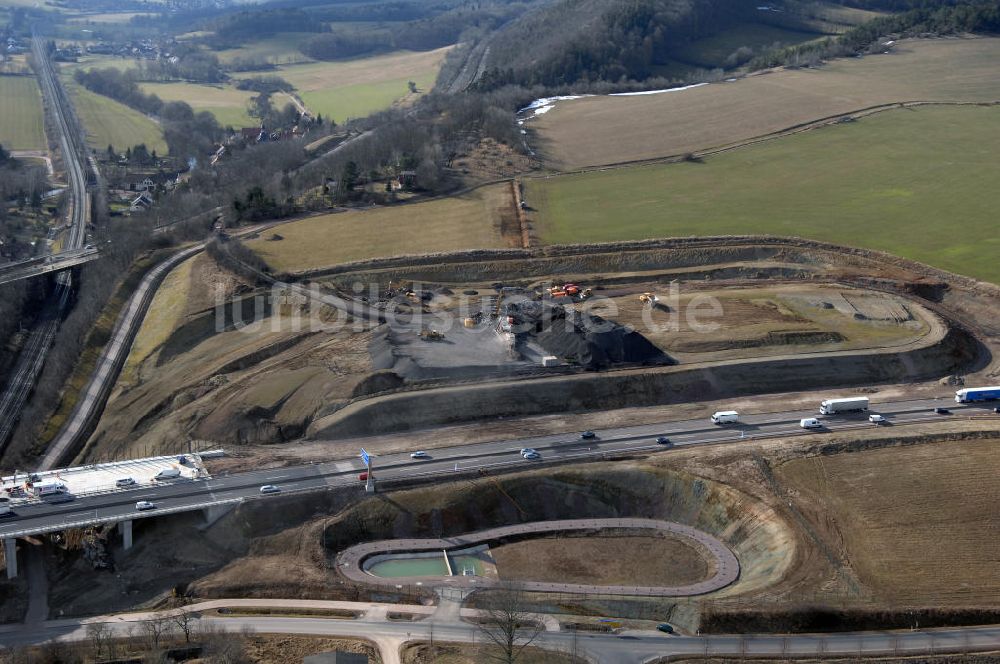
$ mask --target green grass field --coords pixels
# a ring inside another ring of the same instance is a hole
[[[916,110],[887,111],[856,122],[836,125],[731,151],[696,163],[648,166],[526,180],[526,199],[538,210],[536,227],[546,243],[569,243],[681,236],[736,234],[769,234],[797,236],[881,250],[1000,284],[1000,237],[997,233],[997,211],[1000,207],[1000,107],[929,107]]]
[[[40,91],[33,77],[23,76],[0,76],[0,144],[6,149],[44,149],[46,144]]]
[[[433,87],[440,66],[448,48],[425,52],[402,52],[353,60],[333,62],[318,62],[280,67],[277,74],[293,85],[308,108],[338,122],[351,118],[363,117],[397,103],[410,101],[416,96],[409,93],[407,82],[413,80],[417,85],[419,95]]]
[[[165,101],[185,101],[196,111],[210,111],[222,126],[232,126],[236,128],[259,125],[259,121],[250,117],[247,112],[247,103],[254,93],[237,89],[230,85],[213,86],[178,82],[179,83],[143,83],[139,86],[144,92],[155,94]]]
[[[279,33],[270,37],[252,41],[238,48],[215,51],[211,51],[224,63],[230,63],[236,60],[262,61],[272,64],[285,64],[303,62],[309,62],[313,60],[299,51],[299,46],[309,39],[315,36],[319,33]]]
[[[324,118],[331,118],[339,123],[351,118],[360,118],[389,107],[409,94],[407,84],[408,78],[340,87],[322,91],[304,92],[300,95],[307,108],[316,113],[322,114]],[[425,90],[428,83],[416,81]],[[433,75],[429,83],[433,83]]]
[[[167,154],[167,148],[162,132],[158,124],[141,113],[107,97],[89,91],[73,82],[64,79],[64,83],[73,98],[77,113],[86,130],[88,142],[94,149],[104,150],[109,144],[122,151],[130,146],[143,143],[150,149],[154,149],[160,154]]]
[[[708,68],[721,67],[728,56],[741,47],[746,46],[756,50],[769,47],[776,42],[786,46],[798,44],[824,37],[821,34],[787,29],[760,23],[746,23],[720,32],[710,37],[698,40],[679,49],[672,54],[674,59]]]
[[[505,246],[498,231],[501,208],[513,206],[508,185],[502,184],[478,189],[462,196],[409,205],[319,216],[283,225],[274,230],[283,240],[269,240],[273,233],[267,232],[260,238],[245,243],[278,272],[301,272],[366,258]]]

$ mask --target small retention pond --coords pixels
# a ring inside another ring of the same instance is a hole
[[[490,558],[486,547],[476,547],[475,549],[459,551],[446,554],[445,552],[427,552],[407,554],[392,554],[376,556],[364,563],[364,570],[371,575],[386,578],[413,577],[482,576],[486,575]]]

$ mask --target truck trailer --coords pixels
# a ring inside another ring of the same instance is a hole
[[[851,412],[868,411],[869,405],[869,397],[853,397],[851,398],[841,398],[825,400],[821,402],[819,411],[821,415],[831,415]]]
[[[973,388],[964,389],[956,391],[955,401],[959,403],[964,403],[994,400],[1000,399],[1000,386],[993,387]]]

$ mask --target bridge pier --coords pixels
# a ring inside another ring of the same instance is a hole
[[[211,505],[202,510],[205,517],[205,523],[201,528],[208,528],[235,508],[239,503],[234,502],[230,503],[226,503]]]
[[[17,552],[17,542],[16,538],[5,538],[4,543],[7,579],[15,579],[18,575]]]
[[[133,520],[127,520],[118,523],[122,534],[123,544],[123,550],[128,550],[132,548],[133,544]]]

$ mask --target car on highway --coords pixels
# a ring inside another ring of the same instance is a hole
[[[533,448],[522,448],[520,451],[520,455],[523,457],[529,454],[537,453],[537,451]]]
[[[946,415],[951,414],[951,413],[950,409],[942,407],[937,407],[935,408],[934,409],[934,413],[939,414]]]
[[[656,629],[661,632],[669,634],[673,634],[674,630],[672,626],[668,623],[662,623],[657,625]]]
[[[424,459],[429,458],[429,454],[425,451],[415,451],[410,454],[410,458],[415,459]]]
[[[666,436],[658,436],[655,440],[656,444],[666,445],[670,445],[671,443],[670,439]]]
[[[818,429],[823,427],[823,424],[816,418],[804,418],[800,420],[800,427],[804,429]]]
[[[175,468],[161,470],[153,479],[156,481],[167,481],[180,478],[181,474],[180,470]]]
[[[878,424],[886,422],[886,418],[879,414],[870,414],[868,420],[872,423]]]
[[[281,489],[275,485],[262,485],[259,490],[260,494],[271,494],[280,493]]]
[[[580,438],[584,440],[588,440],[593,439],[597,437],[596,432],[588,430],[580,433]]]
[[[533,451],[522,455],[525,460],[536,460],[541,458],[541,456],[537,451]]]
[[[131,487],[136,485],[136,481],[131,477],[119,478],[115,483],[115,486],[119,488],[126,488]]]
[[[135,503],[135,509],[139,511],[144,511],[151,510],[156,508],[156,504],[150,501],[142,500]]]
[[[994,406],[993,411],[995,414],[1000,414],[1000,407],[995,407]]]

